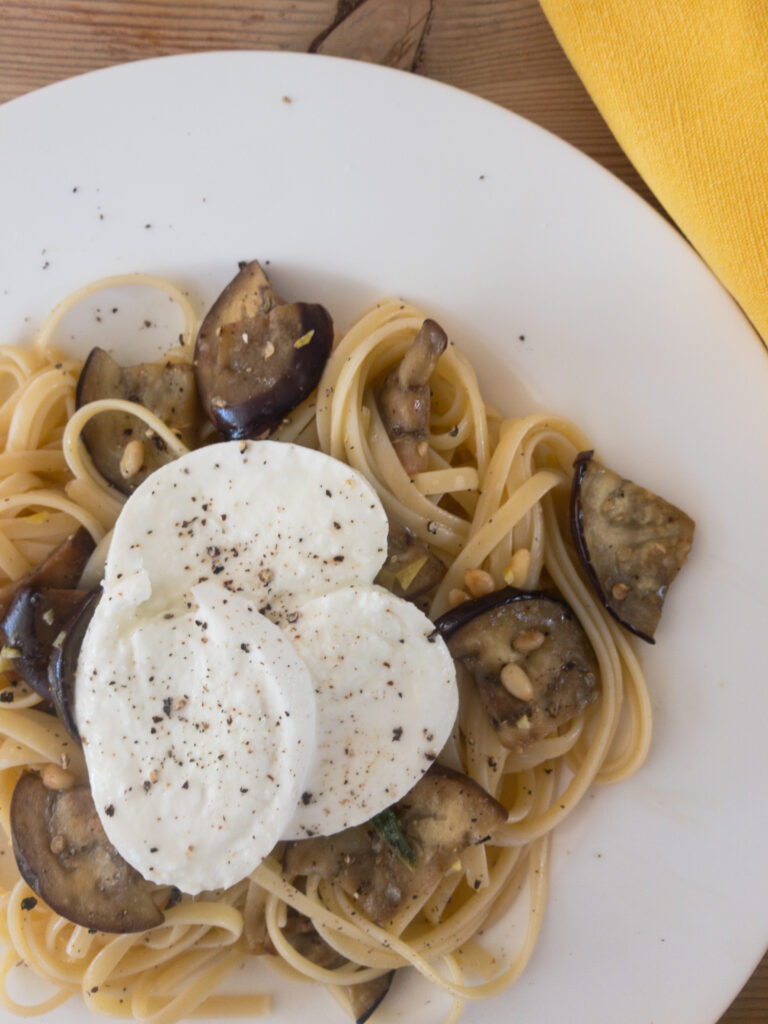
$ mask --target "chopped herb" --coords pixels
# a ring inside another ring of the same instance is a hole
[[[415,862],[415,852],[405,835],[395,812],[392,808],[388,808],[371,818],[371,824],[381,837],[390,847],[393,851],[409,868],[413,869]]]

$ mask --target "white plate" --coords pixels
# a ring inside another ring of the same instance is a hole
[[[713,1024],[746,979],[768,941],[768,801],[763,790],[768,772],[768,696],[763,638],[767,623],[768,358],[730,298],[675,232],[614,178],[552,136],[493,105],[418,77],[356,63],[296,55],[235,53],[200,55],[137,63],[81,77],[14,101],[0,110],[0,333],[7,342],[22,343],[50,306],[71,289],[100,275],[139,270],[165,274],[189,287],[202,310],[231,275],[239,258],[267,259],[282,291],[325,302],[341,325],[376,296],[399,292],[440,319],[477,365],[490,398],[510,412],[538,405],[566,413],[586,427],[606,460],[686,508],[699,521],[693,555],[671,594],[655,648],[643,649],[657,727],[649,761],[639,775],[619,788],[596,791],[556,836],[551,891],[541,942],[520,984],[495,1003],[468,1007],[464,1020],[475,1024],[506,1018],[531,1024]],[[340,1020],[336,1005],[305,985],[294,997],[279,997],[275,1018],[278,1023]],[[409,991],[394,999],[383,1018],[438,1020],[438,1000],[425,1005]],[[159,327],[137,332],[136,309],[117,336],[93,318],[90,326],[101,341],[162,337]],[[73,1024],[83,1016],[74,1004],[54,1016]]]

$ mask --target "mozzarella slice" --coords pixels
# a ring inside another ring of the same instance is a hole
[[[146,878],[191,893],[230,886],[254,869],[285,831],[303,789],[314,746],[315,710],[312,677],[282,631],[257,611],[256,603],[211,581],[192,588],[183,609],[146,617],[147,574],[137,572],[104,594],[88,630],[79,656],[75,712],[82,738],[93,797],[107,835],[126,860]]]
[[[283,627],[316,682],[317,730],[316,751],[297,811],[283,837],[294,839],[331,834],[364,821],[405,795],[425,772],[450,736],[459,705],[453,660],[430,620],[413,605],[376,586],[359,586],[337,591],[302,604],[297,620]]]
[[[202,581],[213,580],[234,592],[247,592],[270,619],[278,622],[309,598],[355,583],[372,581],[386,557],[388,526],[383,506],[370,484],[357,471],[322,453],[291,444],[269,441],[234,441],[200,448],[154,472],[127,501],[116,524],[105,570],[105,586],[110,589],[125,576],[146,572],[153,592],[147,612],[179,606],[185,592]]]

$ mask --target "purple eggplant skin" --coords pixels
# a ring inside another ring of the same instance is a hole
[[[593,451],[584,451],[577,456],[570,500],[570,527],[576,550],[587,577],[604,607],[621,625],[646,642],[653,644],[668,588],[684,563],[692,545],[695,523],[685,512],[656,495],[601,465],[594,457]]]
[[[259,438],[269,433],[316,388],[330,353],[333,340],[333,321],[323,305],[301,302],[287,303],[278,295],[257,260],[244,264],[216,301],[202,323],[196,342],[194,365],[198,391],[204,410],[219,432],[227,439]]]
[[[48,680],[51,697],[57,713],[70,735],[82,746],[74,712],[77,663],[81,646],[91,620],[102,594],[102,588],[99,586],[88,592],[83,598],[74,614],[65,625],[63,631],[64,635],[58,646],[53,649],[48,665]]]
[[[65,790],[48,790],[39,776],[26,772],[18,781],[11,800],[10,820],[14,854],[22,877],[44,902],[64,918],[83,927],[121,934],[142,931],[162,923],[165,917],[154,901],[156,887],[142,878],[120,855],[109,841],[101,825],[88,786],[80,784]]]
[[[28,685],[47,701],[51,699],[48,672],[49,661],[54,648],[54,644],[65,624],[72,616],[86,595],[86,591],[37,587],[22,587],[16,593],[0,625],[4,645],[18,652],[13,661],[14,669]]]
[[[41,587],[59,589],[73,589],[77,587],[80,577],[95,546],[94,542],[89,532],[81,526],[77,531],[58,545],[41,564],[33,568],[20,579],[7,584],[0,589],[0,613],[4,613],[17,590],[23,587]]]

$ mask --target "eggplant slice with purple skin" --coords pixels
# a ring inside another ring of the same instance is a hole
[[[428,469],[428,441],[431,400],[429,381],[447,344],[447,335],[434,320],[426,319],[400,362],[384,379],[377,392],[378,407],[388,435],[404,469],[411,476]]]
[[[327,837],[316,837],[289,843],[284,851],[283,868],[291,875],[317,875],[337,882],[371,920],[380,924],[390,920],[401,907],[435,885],[466,847],[488,841],[508,817],[506,809],[475,782],[460,773],[435,763],[415,786],[391,808],[404,838],[414,852],[412,865],[403,858],[401,850],[387,840],[380,829],[369,822]]]
[[[388,537],[387,559],[376,577],[375,582],[389,590],[396,596],[411,601],[417,601],[435,588],[442,581],[447,569],[440,559],[432,553],[428,545],[422,541],[406,526],[388,515],[389,530]]]
[[[194,447],[201,418],[193,371],[188,363],[165,361],[145,363],[122,367],[103,349],[97,347],[91,351],[81,372],[76,393],[77,408],[102,399],[120,399],[137,403],[151,411],[171,429],[187,447]],[[156,469],[175,458],[168,451],[165,442],[138,417],[124,412],[106,411],[94,415],[83,428],[82,438],[96,468],[107,481],[124,494],[130,494]]]
[[[268,433],[316,387],[331,351],[333,336],[333,322],[323,305],[301,302],[287,303],[278,295],[257,260],[244,264],[216,301],[202,323],[196,343],[194,365],[198,390],[205,412],[226,439],[258,438]]]
[[[0,625],[5,646],[14,650],[13,668],[29,686],[45,699],[51,699],[48,675],[48,666],[54,646],[66,623],[72,616],[85,598],[87,591],[36,587],[21,587],[16,593]]]
[[[320,936],[309,918],[289,908],[283,933],[297,952],[312,963],[328,970],[334,970],[349,964],[348,960],[341,955]],[[355,1024],[365,1024],[373,1014],[389,991],[395,972],[392,970],[375,979],[355,985],[338,986],[347,995]]]
[[[41,564],[33,568],[21,578],[0,588],[0,611],[5,612],[14,594],[23,587],[41,587],[59,589],[73,589],[77,587],[81,576],[95,545],[90,533],[81,526],[77,531],[60,543]]]
[[[687,514],[658,496],[601,465],[590,451],[577,455],[571,497],[570,521],[574,542],[586,573],[606,609],[623,626],[645,641],[653,643],[668,588],[683,565],[692,546],[695,524]]]
[[[22,877],[46,904],[67,920],[84,927],[112,933],[138,932],[162,924],[164,916],[152,898],[158,889],[139,875],[116,851],[104,832],[87,785],[78,785],[66,790],[49,790],[37,775],[25,773],[16,785],[11,802],[10,819],[14,853]]]
[[[81,740],[74,713],[75,701],[75,686],[77,665],[80,649],[89,624],[103,592],[100,586],[86,593],[72,616],[65,625],[57,644],[53,647],[48,664],[48,679],[50,695],[59,716],[70,735],[81,745]]]
[[[501,742],[508,748],[523,751],[531,743],[551,734],[574,718],[597,698],[600,688],[597,660],[587,637],[570,606],[558,595],[542,591],[525,592],[510,586],[464,603],[437,619],[436,629],[446,642],[461,675],[471,680]]]

